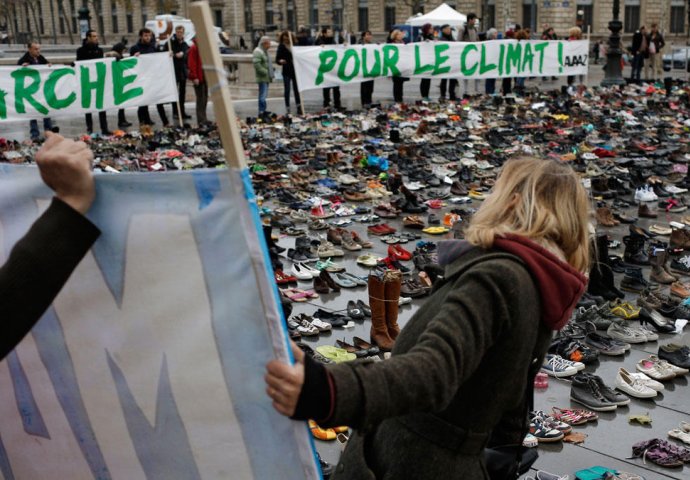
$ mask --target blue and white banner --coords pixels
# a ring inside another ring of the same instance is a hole
[[[319,479],[311,438],[305,423],[290,421],[276,412],[265,392],[265,364],[272,358],[290,358],[277,304],[277,290],[272,281],[254,200],[246,172],[199,170],[170,173],[97,175],[97,199],[88,216],[103,232],[43,318],[21,344],[0,364],[0,479],[164,479]],[[0,165],[0,263],[49,203],[53,193],[42,183],[36,167]]]

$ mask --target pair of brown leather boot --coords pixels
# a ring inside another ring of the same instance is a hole
[[[368,279],[368,289],[372,323],[371,332],[371,339],[382,351],[390,351],[400,331],[397,321],[399,308],[398,303],[402,280],[402,272],[395,270],[387,270],[382,276],[370,275]]]

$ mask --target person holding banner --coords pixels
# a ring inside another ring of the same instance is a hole
[[[81,47],[77,49],[76,56],[76,61],[84,61],[104,58],[104,54],[103,49],[99,47],[99,37],[97,32],[93,30],[87,30],[85,38]],[[106,136],[111,134],[108,128],[107,119],[107,115],[105,111],[98,112],[99,118],[99,122],[102,134]],[[93,118],[91,113],[87,113],[85,116],[87,131],[89,134],[93,134]]]
[[[450,101],[457,101],[456,90],[458,83],[458,79],[449,79],[443,78],[440,83],[440,89],[441,93],[440,100],[445,102],[446,98],[446,92],[448,91]],[[454,42],[455,40],[452,34],[451,25],[446,24],[441,27],[441,31],[439,37],[439,41],[448,42]]]
[[[35,65],[45,65],[52,66],[45,57],[41,55],[41,45],[36,42],[29,42],[27,45],[27,52],[18,60],[17,65],[24,67]],[[36,141],[38,140],[40,135],[38,127],[38,123],[35,119],[30,121],[30,134],[31,140]],[[50,117],[44,117],[43,120],[44,131],[48,132],[53,130],[52,121]]]
[[[272,81],[273,77],[273,63],[269,56],[268,51],[271,45],[271,41],[269,37],[263,36],[260,40],[259,44],[253,52],[253,63],[257,82],[259,90],[258,95],[258,118],[266,118],[269,114],[266,103],[269,85]]]
[[[420,34],[416,42],[434,41],[434,32],[433,27],[431,23],[427,23],[422,26]],[[422,78],[420,82],[420,93],[422,100],[426,101],[430,101],[429,95],[431,83],[431,78]]]
[[[142,28],[139,32],[139,41],[130,48],[130,56],[136,56],[154,53],[162,51],[157,45],[154,36],[153,31],[147,28]],[[140,125],[154,125],[149,113],[148,106],[143,106],[138,108],[137,113]],[[164,104],[158,104],[156,107],[164,127],[170,127]]]
[[[329,108],[331,101],[331,90],[333,93],[334,108],[339,111],[342,107],[341,102],[341,94],[340,89],[337,85],[336,87],[328,87],[323,89],[323,108]],[[313,44],[322,46],[327,45],[335,45],[336,43],[334,38],[332,29],[329,27],[323,27],[320,34]]]
[[[530,387],[550,345],[553,333],[565,326],[585,289],[589,259],[588,196],[573,168],[560,162],[528,157],[506,161],[491,193],[470,221],[463,240],[440,242],[438,250],[439,262],[445,266],[445,278],[435,285],[433,296],[420,307],[397,337],[391,358],[381,362],[353,361],[330,365],[319,364],[293,344],[294,366],[275,360],[268,363],[265,378],[268,394],[277,412],[298,420],[312,419],[323,428],[346,424],[354,429],[336,468],[334,480],[371,478],[384,479],[489,479],[484,460],[484,446],[520,445],[529,427]]]
[[[206,113],[208,98],[208,87],[203,70],[203,66],[196,39],[194,36],[192,45],[188,53],[188,65],[189,79],[193,82],[196,99],[196,110],[197,122],[200,127],[208,122]]]
[[[53,301],[76,267],[101,233],[85,216],[95,197],[95,188],[91,166],[93,153],[84,143],[65,139],[59,135],[47,131],[46,141],[35,157],[43,180],[56,194],[47,210],[36,220],[27,234],[15,244],[5,264],[0,267],[0,309],[2,316],[0,335],[0,360],[6,357],[33,327]]]
[[[123,41],[119,42],[112,46],[112,50],[104,55],[107,57],[111,57],[115,58],[115,61],[121,61],[124,57],[124,52],[126,49],[126,39],[123,39]],[[118,109],[118,128],[126,128],[132,126],[132,123],[127,120],[125,114],[125,109]]]
[[[296,111],[300,113],[301,101],[297,83],[292,53],[292,47],[296,42],[295,34],[286,30],[280,34],[279,43],[276,55],[276,63],[283,66],[282,73],[284,85],[284,96],[286,111],[288,114],[290,111],[290,88],[293,87],[296,106]]]
[[[409,77],[396,76],[392,76],[393,86],[393,95],[395,103],[402,103],[403,99],[404,91],[403,93],[404,86],[404,82],[409,81]],[[401,30],[395,29],[389,35],[388,43],[404,44],[404,40],[405,36]]]
[[[362,108],[370,108],[373,102],[374,80],[369,80],[364,82],[360,83],[360,99]],[[373,43],[373,36],[370,31],[366,31],[362,33],[360,44],[364,45],[368,45]]]

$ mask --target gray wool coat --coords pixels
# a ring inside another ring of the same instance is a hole
[[[529,367],[534,361],[542,362],[550,342],[552,331],[541,322],[539,291],[521,258],[502,252],[490,252],[474,248],[446,266],[445,277],[401,332],[390,359],[383,362],[353,362],[329,366],[337,391],[334,413],[325,426],[350,425],[354,430],[333,476],[335,480],[352,479],[488,479],[482,452],[492,431],[499,424],[504,437],[498,444],[520,443],[525,409],[525,394]]]

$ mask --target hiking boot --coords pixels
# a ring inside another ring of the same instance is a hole
[[[637,234],[633,234],[623,237],[623,241],[626,247],[624,253],[624,262],[637,265],[649,265],[649,258],[644,249],[645,241],[645,237]]]
[[[604,397],[598,384],[594,379],[586,375],[578,374],[573,377],[570,396],[571,400],[581,404],[594,411],[612,411],[617,409],[617,405]]]
[[[591,190],[593,195],[605,199],[609,199],[614,198],[617,194],[617,192],[610,189],[609,186],[609,179],[606,177],[600,176],[602,177],[592,178],[591,181]]]
[[[690,249],[690,233],[685,229],[673,229],[670,237],[669,244],[670,249]]]
[[[638,217],[641,218],[656,218],[658,217],[657,213],[649,209],[648,205],[645,203],[640,203],[639,207],[638,208]]]
[[[628,269],[625,273],[620,285],[621,290],[637,293],[641,292],[649,286],[648,282],[644,279],[642,275],[641,270],[637,269]]]
[[[619,220],[615,220],[611,211],[608,207],[599,207],[596,211],[596,217],[598,224],[604,226],[608,227],[612,227],[620,224]]]
[[[656,251],[656,255],[652,255],[648,258],[652,267],[650,274],[650,281],[663,284],[670,284],[676,281],[678,278],[671,274],[666,270],[667,252],[664,250],[660,251]]]

